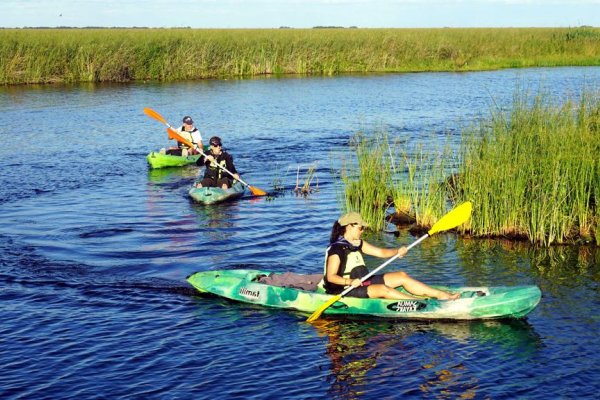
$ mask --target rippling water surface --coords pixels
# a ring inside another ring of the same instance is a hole
[[[544,251],[501,241],[464,241],[449,234],[425,240],[392,268],[402,268],[430,283],[458,285],[539,285],[545,297],[526,320],[482,322],[401,322],[323,319],[314,325],[305,324],[306,314],[266,309],[196,294],[184,278],[199,270],[242,268],[319,273],[331,225],[341,211],[336,197],[340,187],[335,175],[352,136],[358,131],[384,128],[394,137],[410,143],[449,138],[458,144],[460,130],[495,106],[508,107],[517,86],[543,88],[556,99],[598,86],[599,68],[559,68],[455,74],[436,73],[213,81],[169,84],[93,85],[0,88],[0,396],[4,398],[343,398],[592,398],[600,388],[599,357],[600,254],[590,248],[555,248]],[[183,115],[192,115],[205,137],[220,135],[246,181],[270,192],[278,179],[286,188],[275,196],[254,199],[250,194],[235,202],[207,207],[191,203],[186,193],[198,173],[196,167],[149,171],[144,158],[148,152],[169,145],[162,125],[141,113],[144,106],[155,109],[176,126]],[[302,184],[310,164],[317,164],[318,191],[305,198],[293,194],[298,171]],[[395,246],[415,240],[409,235],[370,234],[367,239],[381,246]]]

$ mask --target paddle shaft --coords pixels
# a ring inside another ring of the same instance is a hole
[[[168,128],[171,135],[177,140],[183,143],[196,150],[200,154],[206,158],[207,156],[200,147],[193,143],[188,141],[184,138],[179,135],[173,128],[169,126]],[[219,168],[226,172],[241,183],[250,188],[250,185],[248,184],[239,177],[236,178],[233,173],[223,166],[215,162],[214,164]]]
[[[472,210],[472,206],[471,202],[467,201],[454,209],[445,215],[424,235],[407,247],[407,251],[428,237],[433,235],[436,233],[454,228],[465,222],[470,218]],[[324,311],[333,304],[341,299],[345,295],[355,288],[351,286],[344,290],[341,294],[336,295],[331,298],[315,311],[307,320],[307,322],[311,322],[319,318]],[[381,265],[361,279],[361,283],[386,266],[398,257],[398,254],[397,254]]]
[[[398,253],[392,257],[378,267],[361,278],[361,283],[365,281],[369,278],[388,265],[398,258]],[[425,234],[418,239],[407,247],[407,251],[415,246],[425,239],[431,235]],[[342,297],[348,293],[356,287],[350,286],[340,293],[340,297]]]

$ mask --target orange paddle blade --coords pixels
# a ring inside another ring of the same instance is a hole
[[[174,129],[169,127],[167,130],[169,139],[174,139],[180,142],[185,144],[192,149],[196,148],[195,147],[192,143],[187,140],[177,133]]]
[[[253,186],[248,185],[249,190],[251,191],[253,195],[258,196],[266,196],[267,194],[268,193],[260,189]]]
[[[144,108],[144,113],[150,117],[161,122],[166,125],[169,126],[169,125],[165,119],[157,112],[150,108]]]

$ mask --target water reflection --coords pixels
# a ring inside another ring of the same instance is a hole
[[[322,319],[313,323],[318,335],[327,338],[326,352],[331,361],[330,394],[332,398],[353,399],[362,397],[366,394],[375,395],[380,380],[384,381],[392,377],[398,382],[398,376],[402,377],[397,395],[423,396],[428,395],[456,398],[462,397],[471,398],[477,397],[479,381],[478,372],[487,368],[496,368],[504,363],[524,361],[534,356],[543,345],[542,340],[529,323],[524,320],[454,322],[374,322]]]
[[[191,209],[198,227],[208,238],[209,242],[224,244],[236,234],[239,229],[236,222],[239,218],[239,211],[240,207],[237,201],[208,205],[196,204],[190,201]]]
[[[148,182],[156,185],[160,185],[176,183],[183,181],[187,183],[194,180],[199,174],[198,167],[192,166],[187,166],[185,167],[152,169],[148,169]]]
[[[559,287],[595,287],[600,281],[600,250],[592,246],[553,246],[549,248],[534,246],[526,242],[518,242],[506,240],[467,239],[457,241],[457,251],[466,275],[482,282],[494,282],[494,278],[505,276],[504,284],[522,284],[526,280],[542,280],[552,284],[560,283]]]

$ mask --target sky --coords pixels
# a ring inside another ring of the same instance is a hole
[[[600,0],[142,0],[0,0],[0,26],[5,28],[66,26],[73,27],[167,27],[216,28],[311,28],[317,26],[334,26],[367,28],[460,27],[572,27],[586,25],[600,27]]]

